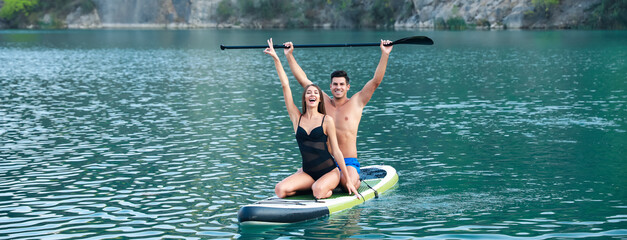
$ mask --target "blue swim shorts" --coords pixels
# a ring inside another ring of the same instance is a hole
[[[346,158],[344,159],[346,167],[350,166],[354,167],[357,171],[359,175],[360,173],[361,175],[360,164],[357,158]],[[336,164],[337,166],[337,163]],[[339,166],[338,167],[339,169]]]

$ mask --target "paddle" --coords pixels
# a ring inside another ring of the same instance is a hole
[[[330,47],[354,47],[375,46],[379,46],[381,43],[347,43],[345,44],[318,44],[298,45],[294,45],[294,48],[307,48]],[[432,45],[435,43],[431,39],[425,36],[413,36],[411,37],[403,38],[392,42],[390,45],[403,44],[430,45]],[[241,46],[228,46],[220,45],[221,50],[230,49],[242,49],[263,48],[267,48],[268,45]],[[285,48],[285,45],[274,45],[274,48]]]

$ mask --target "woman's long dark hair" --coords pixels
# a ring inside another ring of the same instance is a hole
[[[314,84],[308,84],[304,89],[302,96],[302,113],[303,115],[306,113],[307,109],[306,101],[305,96],[306,92],[309,88],[313,86],[314,87],[318,90],[319,96],[319,100],[320,102],[317,109],[319,113],[326,114],[325,106],[324,104],[323,93],[319,86],[318,86]]]

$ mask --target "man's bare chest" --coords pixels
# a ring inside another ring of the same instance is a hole
[[[356,131],[358,127],[361,118],[362,112],[361,108],[350,107],[345,105],[339,108],[334,106],[327,108],[327,112],[335,121],[336,128],[341,131],[342,130]]]

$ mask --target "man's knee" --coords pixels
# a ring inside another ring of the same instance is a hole
[[[353,180],[359,180],[360,177],[358,172],[356,168],[352,166],[349,166],[348,171],[350,173]]]
[[[351,166],[349,170],[350,176],[351,174],[351,178],[352,184],[356,187],[354,188],[359,188],[360,184],[360,177],[358,172],[355,168]]]

